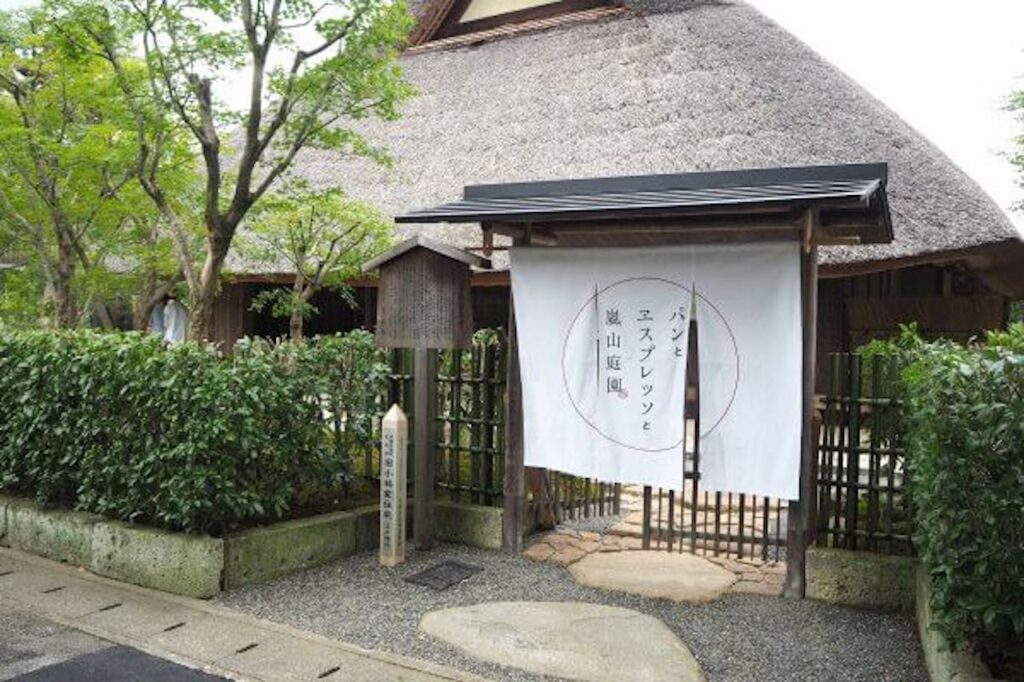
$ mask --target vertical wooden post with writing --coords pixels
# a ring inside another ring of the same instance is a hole
[[[384,566],[394,566],[405,561],[406,523],[406,497],[408,422],[404,413],[398,405],[394,404],[382,419],[382,430],[380,474],[380,564]]]

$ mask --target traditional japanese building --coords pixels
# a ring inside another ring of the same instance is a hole
[[[337,186],[393,215],[458,199],[467,184],[868,162],[888,163],[887,187],[895,239],[891,244],[855,247],[829,246],[821,250],[818,339],[821,352],[851,348],[874,336],[891,334],[901,322],[918,321],[925,332],[962,339],[1006,322],[1010,301],[1024,296],[1024,247],[1008,218],[990,198],[945,155],[869,93],[784,30],[742,2],[694,2],[683,0],[420,0],[414,4],[418,22],[401,61],[409,79],[420,91],[398,123],[368,123],[367,136],[390,149],[397,165],[393,172],[319,152],[308,152],[298,160],[298,172],[318,186]],[[476,225],[405,225],[398,230],[401,238],[420,230],[444,242],[491,256],[495,270],[474,274],[474,307],[477,326],[499,326],[506,320],[509,285],[505,239],[483,236]],[[234,275],[224,286],[215,320],[215,337],[228,345],[244,334],[284,335],[287,324],[249,312],[249,300],[260,288],[289,282],[290,273],[265,266],[259,272],[236,262]],[[325,292],[319,302],[322,314],[306,326],[310,334],[373,325],[374,283],[356,282],[359,309],[352,310]]]

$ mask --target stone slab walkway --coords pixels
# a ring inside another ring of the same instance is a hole
[[[689,649],[660,620],[630,609],[595,604],[568,602],[494,602],[446,609],[425,613],[419,626],[422,631],[473,656],[502,665],[520,668],[538,675],[591,682],[614,682],[631,679],[652,682],[703,682],[705,678]]]
[[[562,529],[537,536],[523,553],[525,557],[533,561],[566,567],[570,567],[589,555],[597,553],[612,553],[641,550],[642,541],[638,538],[611,533],[604,535],[590,532]],[[656,550],[654,553],[670,556],[693,557],[699,561],[691,566],[700,566],[702,562],[718,566],[735,575],[735,580],[722,591],[769,596],[781,596],[785,577],[786,565],[782,562],[764,562],[749,560],[739,560],[725,556],[701,555]],[[679,578],[682,584],[686,579],[685,567],[680,566]]]
[[[574,563],[569,568],[569,572],[578,583],[593,587],[692,604],[705,603],[719,598],[738,580],[735,574],[710,562],[690,554],[653,551],[627,551],[614,553],[593,553]]]
[[[293,682],[318,680],[434,682],[440,680],[476,680],[480,678],[449,668],[389,653],[361,649],[353,645],[256,618],[199,600],[170,595],[94,576],[88,572],[12,550],[0,548],[0,600],[12,602],[23,611],[112,642],[126,646],[203,671],[240,680]]]
[[[426,553],[410,550],[408,561],[393,569],[380,569],[375,553],[362,554],[266,583],[220,594],[215,601],[251,614],[375,649],[386,649],[505,682],[542,682],[544,676],[480,660],[425,634],[418,628],[424,615],[432,611],[495,602],[534,601],[602,604],[644,613],[665,623],[690,649],[711,682],[788,682],[794,680],[928,682],[912,619],[896,614],[851,610],[811,600],[787,600],[729,592],[716,601],[694,605],[587,587],[576,583],[565,568],[502,553],[442,543]],[[483,567],[482,571],[458,585],[440,592],[404,581],[407,576],[448,559]]]

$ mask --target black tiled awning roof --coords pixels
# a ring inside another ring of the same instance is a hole
[[[740,213],[766,207],[782,210],[812,206],[853,208],[877,216],[879,224],[892,238],[885,188],[887,177],[887,164],[857,164],[852,165],[781,168],[503,184],[466,186],[462,200],[404,214],[395,218],[399,223],[462,222],[551,222],[588,219],[609,220],[642,217],[670,217],[712,212]]]

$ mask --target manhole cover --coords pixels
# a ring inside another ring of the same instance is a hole
[[[448,560],[433,565],[421,571],[406,577],[405,581],[412,583],[426,586],[439,591],[457,584],[483,570],[482,567],[472,565],[453,560]]]

